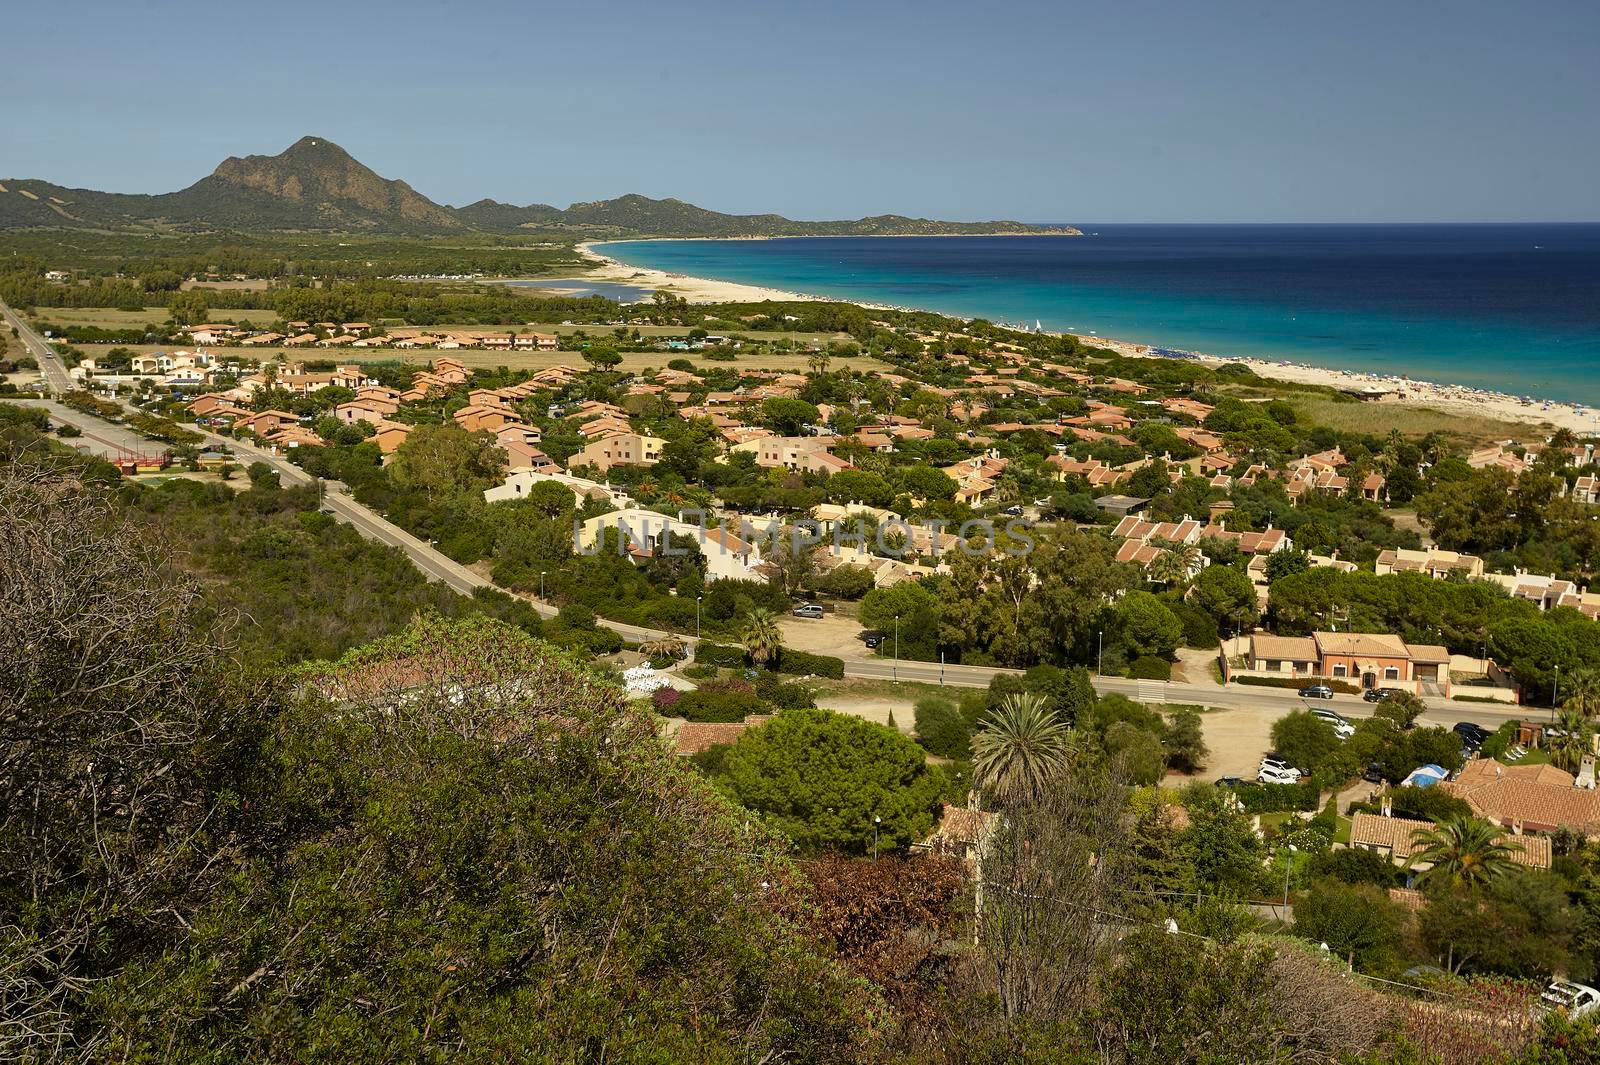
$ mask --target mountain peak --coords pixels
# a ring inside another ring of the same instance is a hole
[[[461,228],[461,223],[449,211],[417,193],[402,181],[384,179],[329,139],[305,135],[276,156],[231,157],[223,161],[206,182],[247,189],[304,206],[331,221],[342,218],[361,227],[385,219],[398,219],[409,225],[447,229]]]

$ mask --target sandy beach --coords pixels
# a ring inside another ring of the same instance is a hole
[[[594,241],[577,245],[576,251],[594,264],[594,270],[584,276],[584,280],[613,282],[632,285],[651,290],[664,290],[694,303],[781,301],[797,301],[822,299],[816,296],[782,290],[695,277],[629,265],[604,255],[594,249]]]
[[[1470,387],[1409,379],[1402,376],[1341,370],[1266,359],[1193,353],[1196,360],[1213,367],[1231,362],[1248,365],[1261,377],[1330,387],[1351,393],[1366,395],[1371,403],[1430,408],[1445,412],[1526,424],[1543,429],[1568,428],[1582,435],[1600,435],[1600,411],[1577,404],[1514,396]],[[633,266],[609,257],[594,249],[592,242],[578,245],[577,251],[596,265],[586,279],[618,282],[650,289],[664,289],[695,303],[818,300],[827,297],[690,276]],[[1149,345],[1096,336],[1075,334],[1081,341],[1135,357],[1153,357]],[[873,309],[908,310],[858,301],[848,301]]]
[[[1368,398],[1371,403],[1433,408],[1439,411],[1553,428],[1568,428],[1581,435],[1600,435],[1600,411],[1578,404],[1510,395],[1471,387],[1410,379],[1403,376],[1324,368],[1288,362],[1244,357],[1223,357],[1194,352],[1196,360],[1213,367],[1228,363],[1247,365],[1262,377],[1299,383],[1326,386]],[[1078,339],[1133,357],[1153,357],[1149,345],[1079,334]]]

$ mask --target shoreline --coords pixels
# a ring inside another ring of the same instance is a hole
[[[1468,386],[1412,379],[1404,375],[1347,370],[1248,356],[1229,357],[1190,351],[1191,359],[1212,368],[1229,363],[1247,365],[1261,377],[1294,383],[1327,386],[1350,394],[1383,393],[1365,402],[1408,407],[1419,407],[1540,427],[1567,428],[1581,435],[1600,435],[1600,410],[1573,402],[1520,396]],[[620,241],[588,241],[575,246],[580,255],[596,264],[596,271],[584,279],[635,285],[642,288],[664,289],[693,303],[783,301],[847,302],[871,310],[943,312],[810,294],[679,274],[627,264],[595,250],[596,246]],[[1165,358],[1151,353],[1152,345],[1091,335],[1056,333],[1130,357]]]

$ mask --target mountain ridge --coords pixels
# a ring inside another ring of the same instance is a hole
[[[1031,225],[1015,221],[949,222],[892,215],[833,221],[796,221],[774,213],[739,215],[716,212],[675,198],[655,199],[635,192],[609,199],[576,202],[563,209],[539,202],[521,206],[484,198],[460,208],[436,203],[401,180],[381,177],[328,138],[305,135],[278,155],[229,156],[210,174],[182,190],[160,194],[128,194],[69,188],[39,179],[0,178],[0,229],[75,229],[152,232],[217,230],[351,232],[399,235],[569,233],[587,236],[777,236],[1003,234],[1080,235],[1073,227]]]

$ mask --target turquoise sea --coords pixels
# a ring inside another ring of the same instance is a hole
[[[1512,394],[1600,405],[1600,225],[1082,225],[1084,237],[801,238],[753,241],[635,241],[604,244],[601,252],[635,266],[864,302],[880,303],[1134,341],[1215,355],[1256,357],[1466,385]]]

